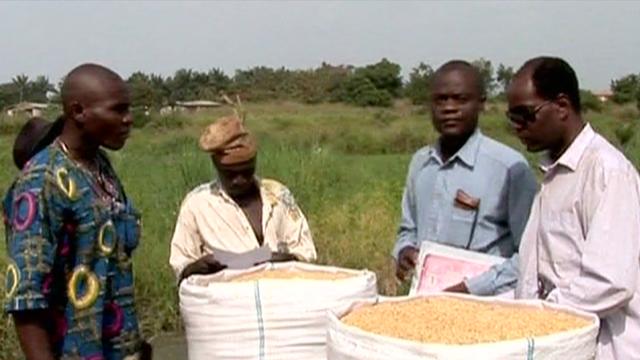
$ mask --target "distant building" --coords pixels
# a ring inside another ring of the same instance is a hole
[[[202,100],[195,100],[197,101],[192,101],[176,102],[174,109],[178,111],[195,112],[208,109],[220,107],[222,104],[214,101]]]
[[[43,111],[48,108],[48,104],[26,102],[22,102],[8,107],[5,109],[7,116],[12,117],[21,114],[25,114],[29,117],[38,117],[42,116]]]
[[[598,99],[600,102],[605,103],[609,101],[610,101],[613,96],[613,92],[609,90],[604,90],[602,91],[594,92],[594,94]]]
[[[171,106],[165,106],[161,108],[160,107],[159,114],[165,116],[163,115],[168,115],[174,112],[174,108]]]

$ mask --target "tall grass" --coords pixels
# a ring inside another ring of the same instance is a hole
[[[418,148],[437,139],[424,110],[401,104],[392,109],[364,109],[338,105],[320,105],[310,106],[291,103],[248,105],[248,124],[259,137],[260,147],[258,161],[259,175],[279,180],[289,187],[309,220],[321,263],[357,268],[368,268],[378,273],[381,292],[393,295],[397,290],[388,254],[392,248],[400,213],[399,204],[410,156]],[[169,246],[179,206],[184,196],[194,187],[213,178],[215,174],[209,157],[197,149],[197,138],[202,128],[215,117],[229,112],[227,108],[187,118],[182,116],[151,120],[135,132],[124,150],[110,155],[129,195],[143,214],[143,239],[135,257],[136,297],[143,330],[146,336],[180,329],[175,280],[168,264]],[[635,126],[629,119],[617,119],[608,114],[588,115],[594,126],[622,149],[636,165],[640,164],[640,138]],[[523,151],[503,117],[504,105],[491,104],[481,122],[484,133]],[[0,360],[20,359],[14,331],[9,318],[0,313]],[[13,139],[10,135],[0,135],[0,191],[4,194],[16,173],[12,164],[10,150]],[[0,270],[6,266],[4,241],[0,241]],[[527,154],[531,162],[536,161],[536,156]]]

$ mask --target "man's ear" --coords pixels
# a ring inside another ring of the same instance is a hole
[[[564,94],[560,93],[562,94],[559,94],[555,102],[559,113],[560,119],[564,120],[563,121],[567,119],[569,115],[572,110],[572,106],[571,102],[568,97]]]
[[[85,114],[84,111],[84,107],[79,102],[75,101],[69,105],[70,114],[69,114],[72,119],[79,124],[84,124],[86,120]]]
[[[480,101],[479,112],[484,112],[485,110],[485,108],[487,97],[485,94],[482,94],[480,97]]]

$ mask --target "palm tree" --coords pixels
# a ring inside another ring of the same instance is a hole
[[[30,83],[29,91],[28,100],[32,101],[43,102],[48,102],[48,93],[55,93],[56,89],[54,85],[50,83],[49,79],[44,76],[38,76],[35,80]]]
[[[29,83],[29,79],[27,75],[21,74],[19,75],[18,75],[12,79],[12,83],[19,89],[20,93],[20,101],[18,102],[22,102],[24,98],[24,92],[26,88]]]

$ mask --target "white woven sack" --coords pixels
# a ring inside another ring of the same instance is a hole
[[[292,262],[276,264],[266,264],[246,270],[228,270],[213,275],[193,276],[183,281],[180,287],[180,308],[186,331],[189,360],[280,359],[326,359],[326,344],[327,310],[341,315],[352,307],[354,303],[376,298],[376,274],[366,270],[360,271]],[[298,279],[276,280],[259,280],[247,282],[227,282],[238,276],[269,269],[281,269],[328,272],[349,272],[353,277],[335,280],[308,280]]]
[[[596,352],[599,319],[594,315],[566,307],[535,300],[521,301],[453,294],[435,294],[424,297],[445,296],[513,306],[548,308],[564,311],[591,320],[592,324],[588,327],[545,336],[526,339],[471,345],[449,345],[421,343],[373,334],[352,326],[346,325],[339,320],[341,314],[329,314],[329,322],[327,346],[328,360],[436,360],[490,360],[594,360]],[[416,297],[400,297],[396,298],[380,298],[380,302],[396,302],[409,300]],[[354,309],[366,305],[372,305],[371,300],[354,305]]]

